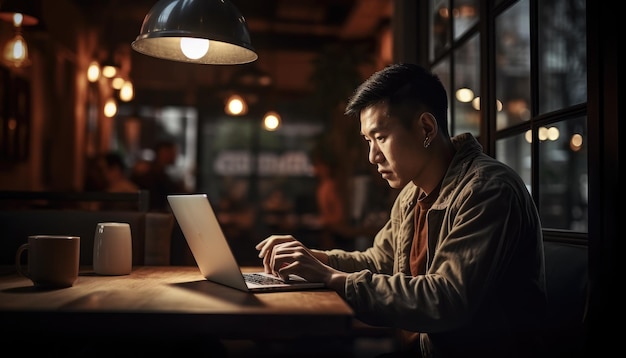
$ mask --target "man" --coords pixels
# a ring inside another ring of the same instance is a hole
[[[361,133],[369,146],[369,160],[392,188],[402,188],[391,210],[390,219],[377,234],[371,247],[361,252],[349,252],[337,249],[325,251],[308,249],[290,235],[273,235],[256,245],[266,271],[284,277],[297,274],[311,281],[320,281],[339,293],[353,308],[357,318],[369,324],[393,327],[403,330],[407,353],[424,357],[530,357],[539,354],[539,333],[546,306],[544,261],[541,228],[537,210],[522,180],[513,170],[483,153],[480,144],[468,133],[449,138],[447,119],[447,94],[439,79],[418,65],[396,64],[375,73],[357,89],[347,105],[346,114],[360,118]]]

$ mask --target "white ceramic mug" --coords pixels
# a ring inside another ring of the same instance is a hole
[[[20,246],[16,253],[16,268],[18,273],[28,278],[34,283],[35,287],[49,289],[71,287],[78,278],[79,269],[80,247],[80,237],[74,236],[50,235],[35,235],[28,237],[28,242]],[[27,269],[21,263],[22,254],[27,251]]]
[[[131,273],[132,269],[132,241],[130,225],[126,223],[106,222],[97,224],[94,239],[93,262],[93,266],[95,274],[108,275],[126,275]]]

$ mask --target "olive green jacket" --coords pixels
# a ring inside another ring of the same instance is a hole
[[[523,181],[513,170],[482,152],[482,148],[470,133],[452,138],[456,153],[443,180],[440,194],[428,213],[428,241],[427,274],[414,277],[410,274],[409,258],[414,232],[414,212],[419,190],[411,182],[399,193],[391,210],[390,219],[377,234],[371,247],[362,252],[337,250],[327,251],[330,266],[349,273],[345,287],[345,296],[358,318],[369,324],[393,327],[420,333],[421,349],[424,356],[450,356],[471,354],[512,356],[533,353],[546,303],[544,261],[541,225],[535,205]]]

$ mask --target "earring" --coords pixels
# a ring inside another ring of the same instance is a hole
[[[424,148],[428,148],[430,144],[429,139],[429,138],[427,135],[423,143]]]

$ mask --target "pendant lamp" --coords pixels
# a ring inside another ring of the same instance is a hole
[[[40,14],[39,2],[31,0],[26,1],[24,0],[0,0],[0,20],[9,22],[13,22],[13,16],[16,14],[22,14],[22,26],[33,26],[39,24]]]
[[[145,17],[139,34],[136,39],[131,45],[134,50],[140,53],[158,58],[189,63],[206,64],[242,64],[255,61],[258,57],[251,43],[246,21],[237,8],[228,0],[159,0],[151,9]]]
[[[40,23],[40,14],[39,3],[34,1],[14,0],[0,0],[0,20],[13,23],[14,35],[2,48],[2,55],[0,61],[9,66],[18,68],[30,65],[30,61],[28,53],[28,46],[26,41],[22,34],[22,30],[23,26],[33,26]]]

